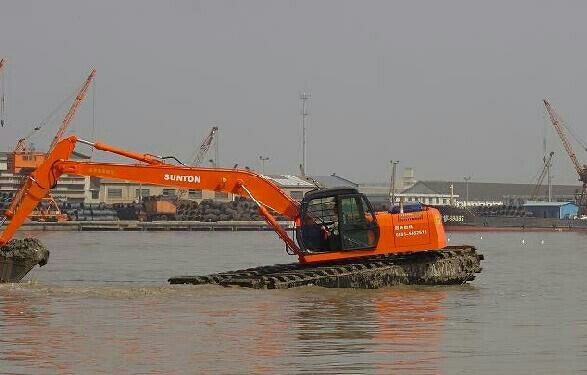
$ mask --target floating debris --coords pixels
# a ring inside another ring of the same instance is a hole
[[[260,267],[201,276],[183,276],[173,277],[168,280],[171,284],[213,284],[225,286],[237,286],[261,289],[280,289],[311,285],[333,288],[364,288],[369,289],[399,285],[441,285],[462,284],[475,278],[475,274],[481,271],[480,261],[484,258],[482,254],[478,254],[474,246],[449,246],[441,250],[399,254],[390,254],[329,263],[325,265],[284,264]]]
[[[38,264],[40,266],[47,264],[49,256],[49,252],[46,248],[38,239],[30,238],[13,239],[0,248],[0,282],[18,282]]]

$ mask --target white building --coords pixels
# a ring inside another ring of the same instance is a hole
[[[83,177],[67,175],[62,175],[59,179],[57,185],[50,191],[56,200],[79,203],[82,202],[88,202],[91,200],[90,185],[90,177]],[[21,185],[23,176],[9,172],[8,164],[9,152],[0,152],[0,192],[16,193],[19,189]],[[80,153],[75,153],[71,156],[73,160],[86,160],[90,158]]]

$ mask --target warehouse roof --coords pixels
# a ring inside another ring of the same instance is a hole
[[[469,200],[474,201],[498,201],[509,198],[529,198],[535,186],[530,184],[493,183],[479,182],[468,182]],[[454,182],[446,181],[419,181],[416,184],[402,192],[410,194],[429,194],[433,193],[442,194],[446,194],[450,192],[450,185],[453,184],[454,194],[464,198],[466,195],[466,183],[463,181]],[[579,186],[565,185],[552,185],[552,192],[554,197],[572,197],[579,188]],[[539,190],[539,195],[545,195],[546,186]]]
[[[527,201],[527,202],[523,204],[523,206],[534,207],[538,206],[547,207],[560,207],[571,204],[572,205],[576,206],[576,204],[572,202],[557,202],[537,201]]]
[[[313,176],[312,178],[321,185],[327,188],[343,187],[347,187],[358,188],[359,184],[337,175],[334,173],[329,176]]]
[[[275,182],[279,186],[285,188],[293,188],[297,187],[302,188],[313,188],[316,186],[310,182],[303,179],[297,176],[289,175],[273,175],[269,176],[264,176]]]

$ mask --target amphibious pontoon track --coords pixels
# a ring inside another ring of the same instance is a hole
[[[281,264],[213,274],[204,276],[183,276],[173,277],[168,280],[171,284],[215,284],[225,286],[237,286],[253,288],[280,289],[311,285],[334,288],[375,288],[396,285],[438,285],[461,284],[474,279],[481,270],[480,262],[483,258],[483,254],[478,254],[475,247],[467,245],[449,246],[441,250],[375,256],[316,265],[288,264]]]

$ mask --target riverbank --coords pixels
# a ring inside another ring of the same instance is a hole
[[[273,229],[263,221],[226,221],[212,222],[190,221],[159,221],[147,222],[131,220],[119,220],[115,221],[71,221],[55,223],[51,222],[27,222],[20,227],[18,231],[128,231],[266,231],[272,231]],[[280,222],[281,225],[288,230],[293,229],[293,222]]]
[[[55,223],[51,222],[28,222],[22,225],[19,231],[29,232],[34,231],[274,231],[265,221],[221,221],[213,222],[191,221],[154,221],[150,222],[131,220],[115,220],[113,221],[71,221]],[[587,227],[562,226],[554,227],[545,225],[540,227],[515,225],[498,227],[499,226],[467,225],[457,225],[445,224],[445,232],[550,232],[587,231]],[[279,223],[287,230],[294,230],[294,224],[290,221],[283,221]]]

